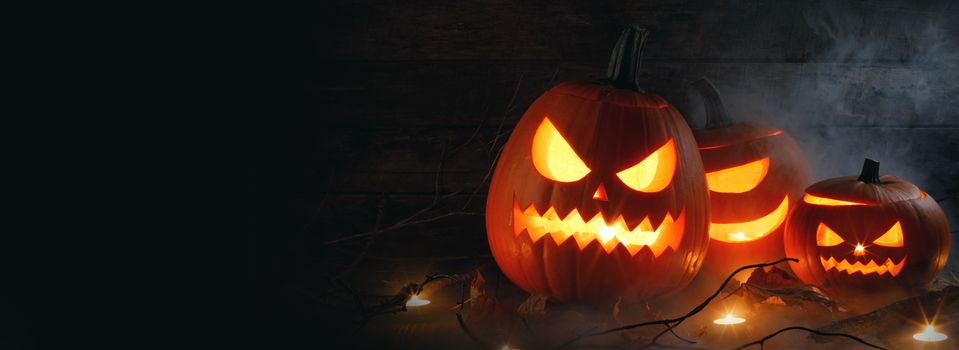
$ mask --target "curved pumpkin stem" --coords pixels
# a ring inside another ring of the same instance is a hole
[[[718,91],[713,84],[704,77],[691,83],[690,89],[696,92],[703,97],[706,117],[705,129],[715,129],[728,127],[733,124],[729,117],[723,101]]]
[[[858,179],[860,181],[871,184],[879,184],[882,182],[879,178],[879,165],[880,163],[874,160],[866,158],[863,165],[861,173]]]
[[[622,89],[627,89],[635,91],[641,91],[638,81],[638,73],[641,62],[643,50],[648,36],[648,30],[636,24],[631,24],[626,27],[621,34],[613,50],[608,67],[606,81],[617,88]]]

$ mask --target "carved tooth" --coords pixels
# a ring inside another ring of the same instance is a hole
[[[622,215],[607,221],[599,211],[586,221],[575,207],[565,216],[553,207],[548,207],[541,215],[534,204],[528,205],[524,210],[514,198],[514,207],[511,219],[515,236],[525,231],[532,242],[537,242],[546,235],[550,235],[558,245],[573,237],[580,249],[584,249],[595,240],[609,255],[620,245],[626,248],[630,255],[635,256],[645,247],[649,247],[656,258],[663,253],[667,246],[677,250],[681,235],[675,235],[676,227],[684,226],[682,222],[674,224],[672,216],[666,215],[658,225],[654,225],[648,216],[631,229],[627,220]],[[668,236],[665,240],[659,241],[664,234]]]
[[[900,262],[889,267],[889,271],[892,277],[893,276],[894,277],[898,275],[901,271],[905,264],[906,258],[904,256]]]
[[[553,207],[549,207],[547,210],[541,217],[551,220],[560,220],[560,218]]]
[[[846,258],[838,261],[833,257],[826,259],[820,255],[820,261],[825,271],[828,271],[832,269],[849,274],[859,273],[864,275],[874,273],[878,275],[885,275],[888,271],[892,276],[896,276],[901,271],[905,258],[898,264],[887,258],[885,262],[879,264],[874,260],[870,259],[868,262],[864,263],[860,261],[856,261],[850,264]]]
[[[641,222],[638,226],[639,231],[649,232],[653,232],[654,230],[653,226],[652,225],[648,216],[641,221]]]
[[[631,244],[629,245],[625,245],[627,250],[631,256],[634,256],[644,248],[642,247],[647,247],[644,245],[635,245]]]
[[[541,217],[541,216],[536,207],[532,204],[530,204],[524,211],[524,215],[525,215],[529,217]]]
[[[651,215],[647,216],[647,220],[648,219],[652,228],[651,231],[657,231],[662,227],[664,222],[669,215],[668,211],[662,215]]]
[[[831,269],[835,268],[836,266],[835,260],[831,257],[828,260],[820,256],[821,263],[823,266],[825,271],[829,271]]]

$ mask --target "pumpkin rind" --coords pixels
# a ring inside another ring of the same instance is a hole
[[[714,86],[705,79],[700,79],[691,85],[704,98],[707,120],[705,128],[692,130],[699,146],[706,174],[716,172],[768,158],[769,167],[765,177],[752,189],[737,193],[710,192],[711,220],[715,227],[746,223],[775,214],[785,200],[787,215],[801,195],[803,188],[811,182],[811,172],[805,156],[791,136],[781,130],[764,123],[750,121],[734,123],[729,119],[721,98]],[[784,220],[772,227],[771,231],[757,239],[737,241],[733,239],[717,239],[723,232],[711,232],[710,246],[703,272],[717,278],[725,278],[730,273],[741,266],[777,260],[785,257],[782,234],[785,224]]]
[[[486,212],[488,238],[494,258],[504,274],[520,287],[532,293],[544,293],[561,302],[599,302],[613,300],[617,297],[650,297],[677,290],[688,284],[700,269],[707,248],[708,200],[702,164],[691,132],[679,112],[659,96],[600,83],[586,82],[564,82],[547,91],[532,104],[517,124],[501,154],[491,181]],[[549,233],[534,240],[526,231],[515,233],[514,207],[524,210],[532,205],[541,215],[550,207],[562,219],[574,211],[584,218],[592,218],[599,213],[607,223],[621,217],[630,229],[644,222],[658,228],[665,219],[683,217],[681,238],[675,249],[669,247],[657,255],[646,245],[632,253],[622,244],[605,250],[600,241],[595,240],[582,247],[571,237],[558,243]],[[570,182],[552,181],[536,170],[531,159],[532,140],[543,119],[547,117],[590,170],[582,179]],[[676,167],[669,184],[659,192],[646,193],[629,189],[615,174],[636,164],[671,140],[676,149]],[[603,197],[594,195],[603,188]]]

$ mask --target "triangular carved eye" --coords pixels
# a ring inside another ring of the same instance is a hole
[[[844,241],[835,231],[821,222],[817,228],[816,237],[817,235],[817,245],[826,247],[838,245]]]
[[[903,238],[903,234],[900,222],[897,221],[894,225],[881,236],[872,242],[878,246],[890,247],[903,247],[904,243]]]
[[[643,160],[635,165],[616,174],[623,183],[634,190],[647,193],[663,191],[670,183],[675,171],[677,163],[677,158],[674,141],[671,139],[661,147],[649,155]]]
[[[706,177],[708,186],[711,191],[723,193],[743,193],[751,190],[758,186],[767,175],[770,164],[769,157],[737,166],[706,173]]]
[[[556,128],[548,118],[544,118],[534,135],[532,149],[532,158],[535,168],[545,177],[558,182],[569,182],[578,181],[588,174],[590,170]]]

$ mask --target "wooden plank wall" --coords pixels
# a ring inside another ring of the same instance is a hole
[[[642,67],[642,83],[679,107],[697,125],[702,119],[698,101],[684,92],[687,83],[705,75],[721,89],[734,118],[767,120],[793,134],[806,150],[818,178],[857,174],[865,156],[882,161],[882,171],[907,178],[943,201],[954,227],[959,227],[957,198],[959,166],[959,6],[948,1],[692,1],[670,0],[636,1],[360,1],[336,2],[317,12],[312,34],[314,58],[308,91],[309,112],[318,120],[299,133],[304,149],[285,188],[291,192],[290,208],[302,217],[308,235],[320,241],[371,230],[381,211],[380,227],[388,226],[432,204],[437,196],[447,196],[430,213],[449,211],[483,212],[487,172],[508,132],[529,104],[556,81],[602,78],[611,47],[625,23],[641,23],[652,30]],[[418,227],[442,244],[457,243],[467,254],[486,251],[482,216],[462,215]],[[382,254],[396,253],[382,247]]]

